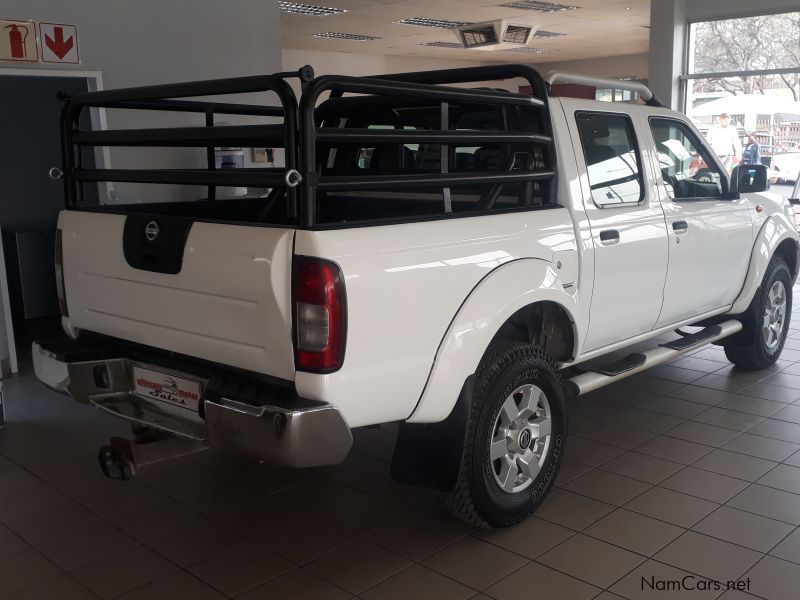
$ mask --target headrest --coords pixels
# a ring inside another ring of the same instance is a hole
[[[586,128],[585,132],[589,134],[593,140],[606,138],[610,136],[610,132],[607,126],[601,125],[595,125]]]
[[[373,151],[370,163],[370,170],[383,170],[398,169],[400,166],[400,154],[397,146],[385,146],[383,147],[376,147]]]

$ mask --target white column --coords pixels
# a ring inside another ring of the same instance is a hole
[[[651,24],[649,84],[656,96],[666,105],[675,109],[681,109],[681,87],[679,77],[683,70],[688,29],[686,16],[687,12],[687,0],[651,0]]]

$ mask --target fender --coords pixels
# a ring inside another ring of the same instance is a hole
[[[741,291],[728,312],[732,314],[739,314],[745,312],[749,306],[762,280],[767,267],[779,245],[785,240],[791,239],[798,248],[798,235],[786,215],[782,213],[774,213],[765,220],[755,240],[747,274]],[[796,279],[796,271],[792,276]]]
[[[484,353],[500,327],[519,309],[539,301],[551,301],[562,306],[566,311],[575,328],[575,315],[578,309],[577,295],[573,296],[565,292],[558,272],[552,263],[543,259],[527,258],[512,261],[498,267],[482,279],[470,293],[455,316],[439,345],[429,377],[416,408],[406,422],[413,423],[430,423],[443,421],[452,412],[466,379],[475,372]],[[577,347],[581,337],[574,331],[574,339]]]

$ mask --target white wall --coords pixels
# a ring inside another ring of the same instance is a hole
[[[686,21],[687,0],[651,0],[651,34],[649,60],[649,84],[654,93],[666,105],[678,110],[680,102],[680,82],[678,77],[683,69],[687,28]]]
[[[483,63],[476,61],[460,61],[436,59],[432,58],[369,54],[359,54],[340,52],[322,52],[315,50],[293,49],[284,48],[282,52],[284,70],[294,70],[306,65],[311,65],[314,69],[316,75],[333,74],[355,76],[373,75],[452,68],[471,67],[483,64],[497,64],[495,63]],[[295,92],[299,94],[299,85],[292,81]]]
[[[297,68],[310,63],[318,74],[332,73],[354,75],[367,75],[396,72],[465,67],[483,64],[497,64],[496,61],[489,62],[444,60],[431,58],[360,54],[337,52],[320,52],[311,50],[291,49],[283,49],[283,67],[288,70]],[[580,72],[598,76],[616,76],[639,75],[647,78],[649,65],[648,54],[636,54],[571,61],[558,61],[538,63],[532,65],[543,72],[559,69]],[[515,61],[515,57],[510,57],[508,62],[523,62]]]
[[[280,17],[276,2],[269,0],[138,0],[82,0],[71,2],[51,0],[3,0],[3,17],[74,24],[78,26],[81,69],[101,70],[105,89],[139,85],[271,73],[281,70],[280,33]],[[121,149],[111,149],[112,166],[120,168],[149,167],[189,167],[202,165],[204,151],[157,150],[144,152]],[[202,116],[162,113],[146,115],[127,111],[108,111],[108,128],[145,126],[202,124]],[[189,197],[198,194],[196,190],[169,190],[154,186],[116,184],[116,188],[146,200],[162,199],[166,196]],[[274,96],[263,95],[264,103],[274,102]]]
[[[283,68],[291,71],[309,63],[315,70],[316,74],[370,75],[403,72],[478,66],[482,64],[497,65],[496,61],[490,62],[443,60],[432,58],[358,54],[295,49],[283,49]],[[553,70],[570,71],[605,77],[620,77],[634,75],[648,77],[648,54],[636,54],[574,61],[542,63],[532,64],[543,74]],[[497,83],[512,90],[519,81],[509,86]],[[510,57],[508,62],[521,62],[514,57]]]
[[[78,26],[82,68],[102,70],[107,88],[135,85],[272,72],[280,68],[280,20],[276,2],[268,0],[139,0],[132,2],[121,0],[82,0],[71,2],[52,0],[3,0],[3,17],[70,23]]]
[[[339,52],[321,52],[314,50],[292,49],[283,49],[284,70],[293,70],[305,65],[312,65],[316,75],[331,74],[358,76],[469,67],[484,65],[497,65],[499,62],[462,61],[421,57],[409,57],[389,55],[358,54]],[[517,91],[519,86],[525,84],[524,79],[510,81],[482,82],[483,85]],[[293,83],[296,93],[299,93],[299,85]],[[507,62],[520,62],[512,59]]]
[[[413,71],[453,68],[475,66],[482,63],[475,61],[458,61],[419,57],[411,57],[370,54],[357,54],[341,52],[322,52],[314,50],[293,49],[285,48],[282,52],[284,70],[292,70],[308,64],[314,67],[316,75],[329,74],[343,74],[357,76]]]
[[[600,77],[607,77],[616,78],[632,76],[647,78],[649,74],[649,57],[647,53],[606,57],[572,61],[540,63],[535,66],[543,73],[553,70],[557,70],[580,73]]]

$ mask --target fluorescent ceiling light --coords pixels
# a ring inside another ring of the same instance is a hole
[[[542,48],[530,47],[520,47],[516,48],[511,48],[504,51],[511,52],[523,52],[534,53],[538,54],[547,52],[548,51]]]
[[[464,47],[459,43],[455,42],[437,41],[429,42],[419,45],[427,47],[450,48],[456,48],[461,49]]]
[[[501,4],[500,5],[502,7],[529,10],[542,13],[572,10],[579,8],[578,6],[560,4],[536,0],[517,0]]]
[[[567,34],[541,30],[539,30],[534,33],[533,37],[538,38],[551,38],[564,36]]]
[[[347,12],[345,9],[330,7],[285,1],[279,0],[278,3],[280,10],[284,12],[295,14],[311,16],[330,16]]]
[[[331,32],[322,32],[313,34],[313,37],[334,39],[341,39],[355,41],[368,41],[382,39],[379,37],[351,33]]]
[[[467,24],[465,22],[437,19],[433,19],[421,17],[413,17],[394,21],[395,24],[404,24],[413,25],[436,28],[453,28]]]

